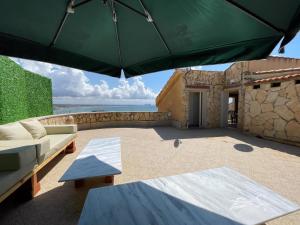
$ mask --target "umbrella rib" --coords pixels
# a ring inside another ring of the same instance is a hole
[[[285,33],[285,31],[273,25],[273,24],[254,13],[240,4],[236,2],[233,0],[225,0],[226,2],[239,9],[246,14],[250,16],[262,24],[263,24],[269,27],[277,32],[278,32],[284,35]]]
[[[58,28],[56,31],[56,32],[53,39],[52,40],[49,46],[51,47],[54,46],[60,34],[67,19],[70,13],[72,13],[75,11],[71,12],[73,10],[78,7],[91,1],[93,0],[84,0],[76,4],[74,4],[74,0],[70,0],[67,6],[66,10]],[[70,12],[69,9],[71,10]]]
[[[119,61],[121,68],[122,66],[122,61],[121,50],[120,41],[118,29],[117,22],[117,17],[116,12],[114,6],[114,2],[116,1],[112,0],[111,0],[109,6],[110,4],[111,12],[112,10],[113,21],[115,29],[117,43],[118,51]]]
[[[121,68],[122,66],[123,62],[122,64],[121,50],[120,41],[119,34],[118,30],[117,23],[113,23],[115,24],[115,28],[116,36],[118,47],[118,52],[120,64]]]
[[[50,47],[54,46],[61,32],[66,21],[68,17],[71,12],[70,13],[69,8],[72,8],[73,6],[74,0],[70,0],[68,4],[67,5],[66,10],[58,28],[56,31],[56,32],[49,46]]]
[[[150,13],[146,8],[143,3],[142,0],[138,0],[140,3],[142,7],[145,12],[146,16],[148,13],[147,19],[149,15],[151,19],[151,24],[152,22],[153,26],[157,33],[163,43],[169,54],[170,55],[172,55],[172,53],[169,47],[160,30],[157,25],[153,19],[153,18]]]
[[[132,7],[118,0],[114,0],[114,2],[125,8],[126,8],[138,14],[139,15],[143,16],[143,17],[147,18],[147,15],[143,13],[136,9],[135,9]]]
[[[57,30],[53,39],[50,44],[50,47],[54,46],[59,36],[66,21],[69,14],[68,12],[65,12],[64,17],[63,17]]]

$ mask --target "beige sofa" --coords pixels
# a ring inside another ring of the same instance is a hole
[[[1,125],[0,128],[0,202],[2,201],[26,182],[30,183],[33,197],[39,190],[40,186],[37,179],[37,172],[43,168],[43,167],[60,153],[64,151],[68,153],[76,151],[75,141],[77,130],[77,125],[48,125],[43,127],[45,128],[46,132],[45,136],[35,139],[20,139],[20,136],[15,140],[2,140],[6,138],[1,137]],[[12,129],[15,125],[19,128],[19,124],[13,124],[12,123]],[[12,133],[15,130],[11,129]]]

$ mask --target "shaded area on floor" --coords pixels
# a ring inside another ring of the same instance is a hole
[[[157,127],[153,128],[158,135],[165,141],[167,140],[186,139],[208,138],[217,137],[226,137],[226,136],[237,139],[250,145],[255,146],[261,148],[271,148],[275,150],[279,151],[298,156],[300,156],[300,148],[296,146],[289,145],[256,137],[251,135],[245,134],[238,130],[229,128],[221,129],[179,129],[167,127]]]
[[[122,185],[109,189],[93,189],[89,194],[80,220],[80,224],[97,224],[101,225],[112,224],[120,224],[129,225],[136,224],[138,225],[161,224],[169,225],[174,224],[182,225],[186,224],[209,225],[242,225],[242,224],[229,218],[206,209],[195,204],[193,204],[168,193],[162,191],[142,182],[135,182],[124,185]],[[192,198],[191,197],[192,203],[198,202],[200,201]],[[103,199],[103,201],[99,201],[99,199]]]
[[[254,150],[252,146],[244,144],[235,144],[234,147],[236,150],[243,152],[250,152]]]

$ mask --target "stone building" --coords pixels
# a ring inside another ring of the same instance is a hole
[[[224,71],[208,71],[177,69],[159,94],[156,99],[156,103],[159,112],[171,112],[172,122],[174,126],[182,128],[196,127],[205,128],[215,128],[232,126],[259,136],[289,142],[300,142],[300,59],[277,57],[269,57],[266,59],[233,63],[229,68]]]

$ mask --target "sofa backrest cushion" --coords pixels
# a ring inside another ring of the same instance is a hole
[[[38,120],[31,120],[29,121],[22,121],[20,122],[24,127],[32,136],[35,139],[39,139],[47,135],[46,129],[44,127]]]
[[[3,125],[0,125],[0,140],[33,140],[33,138],[31,134],[18,122],[15,123]]]

